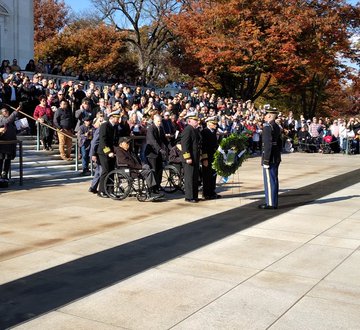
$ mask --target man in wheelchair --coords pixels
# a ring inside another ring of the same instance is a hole
[[[156,200],[165,196],[161,193],[155,193],[157,186],[155,178],[155,174],[154,170],[150,169],[150,166],[146,164],[142,165],[136,156],[130,150],[130,145],[131,137],[119,137],[119,147],[115,147],[116,161],[117,167],[125,166],[130,168],[132,176],[140,175],[144,180],[150,192],[150,195],[148,199],[150,201]]]

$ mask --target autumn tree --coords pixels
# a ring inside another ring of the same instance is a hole
[[[335,118],[340,116],[348,118],[352,116],[358,116],[360,112],[360,78],[359,74],[354,71],[355,74],[350,76],[350,79],[342,80],[341,81],[335,80],[330,81],[327,87],[326,92],[329,96],[326,100],[323,105],[323,110],[325,114]]]
[[[353,70],[344,64],[345,59],[353,60],[355,52],[351,42],[351,33],[357,30],[359,26],[359,8],[345,4],[341,1],[309,1],[304,9],[304,12],[307,19],[302,22],[300,33],[298,35],[298,41],[296,50],[301,56],[306,64],[293,66],[290,71],[291,75],[285,76],[279,76],[278,84],[282,87],[281,91],[286,92],[289,97],[299,101],[295,104],[288,104],[293,108],[297,109],[301,113],[310,118],[318,113],[325,112],[329,109],[329,100],[336,101],[332,97],[334,92],[342,93],[347,80],[354,78]]]
[[[175,0],[160,0],[156,1],[148,0],[92,0],[94,5],[102,14],[105,21],[109,22],[116,27],[117,31],[127,31],[128,33],[124,41],[129,44],[129,49],[136,54],[138,62],[138,67],[141,74],[141,80],[145,82],[152,82],[158,78],[161,73],[159,69],[164,66],[164,54],[167,46],[175,39],[167,26],[166,21],[169,14],[177,11],[179,6],[179,1]]]
[[[50,57],[63,64],[63,70],[69,73],[78,73],[84,71],[99,76],[103,75],[120,77],[124,79],[134,80],[138,73],[136,69],[136,62],[132,55],[128,50],[122,39],[126,37],[121,34],[112,27],[108,26],[103,23],[95,24],[89,24],[89,21],[80,20],[68,25],[63,31],[56,36],[41,44],[39,51],[43,57]]]
[[[68,19],[68,14],[69,10],[63,0],[34,0],[34,37],[35,45],[46,40],[55,36],[62,30],[67,23]]]
[[[171,22],[172,31],[181,38],[182,48],[187,57],[195,59],[199,64],[199,70],[204,83],[222,94],[255,100],[266,90],[271,81],[276,81],[280,87],[279,91],[285,93],[299,93],[300,111],[308,115],[313,114],[319,103],[316,92],[324,89],[332,74],[340,74],[338,54],[348,55],[349,47],[349,28],[353,21],[352,12],[354,8],[339,0],[310,1],[288,0],[273,1],[269,0],[258,1],[236,0],[225,1],[219,0],[187,0],[181,12],[173,16]]]

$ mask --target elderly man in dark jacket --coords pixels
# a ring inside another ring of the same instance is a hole
[[[145,154],[147,161],[151,169],[155,170],[155,177],[157,185],[155,190],[159,190],[162,178],[163,166],[163,162],[167,157],[167,149],[168,141],[166,138],[164,130],[161,125],[162,121],[162,117],[159,115],[155,115],[153,120],[153,124],[148,127],[146,137],[146,143]]]
[[[115,148],[116,156],[117,166],[122,166],[126,165],[128,167],[133,170],[139,170],[141,175],[145,181],[148,188],[150,192],[149,200],[153,201],[154,200],[164,196],[163,194],[154,192],[154,188],[156,187],[155,172],[146,164],[142,165],[134,154],[130,150],[130,143],[131,139],[128,137],[121,137],[119,140],[119,147]]]
[[[20,107],[15,110],[11,114],[7,108],[1,108],[0,123],[0,141],[9,141],[16,140],[16,129],[15,122],[17,115],[17,113],[20,109]],[[0,144],[0,169],[1,179],[7,182],[8,178],[8,173],[10,168],[11,162],[16,156],[16,144]]]

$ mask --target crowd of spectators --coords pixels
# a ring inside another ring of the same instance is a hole
[[[65,67],[62,63],[56,62],[50,58],[45,59],[40,59],[36,62],[31,58],[24,68],[24,71],[45,74],[63,76],[71,77],[75,77],[79,80],[87,81],[91,80],[99,82],[113,83],[119,79],[115,75],[111,74],[110,75],[105,73],[97,74],[89,72],[86,72],[82,70],[78,71],[74,71],[73,69]],[[142,85],[146,85],[139,79],[135,84]],[[126,80],[126,77],[121,77],[122,81]]]
[[[261,139],[265,110],[264,106],[257,106],[251,101],[237,100],[231,97],[225,98],[210,93],[193,90],[186,95],[180,92],[173,96],[166,93],[144,88],[139,86],[133,87],[119,83],[114,83],[108,86],[100,85],[93,81],[88,82],[69,80],[57,85],[55,80],[46,78],[42,72],[37,72],[31,78],[23,73],[14,58],[12,65],[7,61],[2,62],[1,70],[2,76],[0,97],[3,103],[16,108],[21,101],[23,112],[31,116],[41,123],[45,123],[58,129],[62,129],[60,124],[56,120],[60,108],[68,108],[72,118],[68,120],[66,130],[78,134],[79,140],[84,142],[84,136],[79,136],[80,128],[86,121],[90,122],[90,128],[95,121],[106,120],[109,113],[119,110],[121,118],[118,128],[119,136],[146,136],[146,129],[156,115],[161,115],[163,128],[170,143],[174,143],[179,134],[183,131],[186,124],[185,117],[189,111],[196,111],[201,121],[200,126],[204,126],[206,118],[216,116],[218,120],[217,132],[219,140],[233,133],[246,133],[249,138],[249,151],[253,154],[261,153]],[[286,113],[280,111],[277,121],[282,129],[284,139],[284,151],[292,152],[299,145],[301,150],[312,152],[324,151],[323,146],[325,136],[331,136],[330,144],[336,144],[338,148],[334,148],[333,152],[341,151],[345,152],[349,147],[349,140],[354,153],[359,153],[359,133],[360,122],[359,118],[303,118],[295,118],[291,110]],[[56,135],[50,133],[46,136],[46,129],[42,136],[44,150],[52,150],[52,139],[56,139]],[[140,139],[135,139],[135,148],[144,161],[142,153],[144,141]],[[31,59],[25,69],[29,71],[40,71]],[[29,120],[29,134],[35,134],[36,128],[33,120]],[[64,159],[71,159],[70,154],[62,155]],[[45,62],[44,68],[48,68]]]

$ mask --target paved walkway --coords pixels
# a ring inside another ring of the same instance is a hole
[[[279,210],[258,210],[257,206],[263,197],[262,176],[258,158],[249,159],[228,183],[219,187],[223,199],[192,204],[185,203],[181,194],[168,195],[167,201],[155,203],[141,203],[131,198],[121,201],[101,199],[87,192],[88,182],[40,187],[17,187],[0,193],[0,328],[35,329],[289,329],[360,329],[360,156],[301,154],[284,154],[280,172],[281,195]]]

